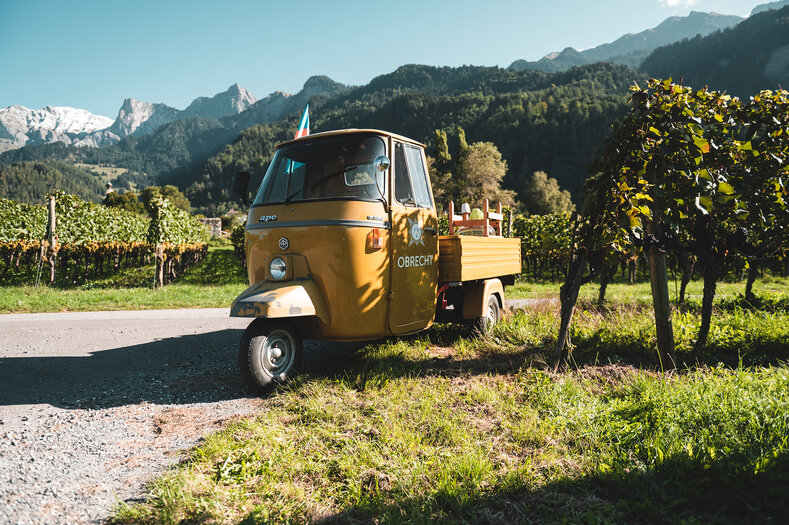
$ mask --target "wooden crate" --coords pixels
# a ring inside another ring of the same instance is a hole
[[[519,238],[513,238],[451,235],[453,236],[439,236],[439,282],[469,281],[517,274],[521,273],[521,243]]]

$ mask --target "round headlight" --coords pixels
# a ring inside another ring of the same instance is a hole
[[[286,261],[278,256],[271,261],[269,269],[270,271],[270,275],[273,280],[281,280],[285,278],[287,272]]]

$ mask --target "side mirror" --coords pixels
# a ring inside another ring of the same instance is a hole
[[[376,172],[375,178],[376,188],[380,196],[380,199],[386,209],[387,203],[385,194],[386,182],[383,178],[384,174],[390,167],[390,160],[386,155],[381,155],[376,157],[373,163],[374,168]],[[382,182],[384,189],[380,187]]]
[[[248,206],[250,202],[248,198],[248,186],[252,175],[246,171],[237,171],[231,190],[231,197],[241,200],[242,203]]]
[[[390,160],[386,155],[382,155],[377,157],[374,161],[374,166],[375,170],[381,172],[385,171],[389,168],[390,164]]]

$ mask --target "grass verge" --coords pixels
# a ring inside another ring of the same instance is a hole
[[[259,417],[238,421],[191,451],[185,461],[152,485],[150,499],[142,504],[120,505],[114,523],[240,522],[245,523],[466,523],[781,522],[789,512],[789,369],[780,362],[789,355],[789,314],[782,312],[721,311],[715,323],[724,328],[713,339],[708,362],[738,360],[744,352],[766,367],[714,366],[665,375],[647,365],[655,345],[644,331],[650,322],[644,309],[630,306],[581,312],[574,332],[577,368],[557,375],[545,367],[556,332],[555,311],[545,305],[527,314],[514,315],[490,337],[474,340],[455,328],[441,325],[421,336],[368,345],[357,352],[313,363],[299,379],[268,397]],[[689,311],[677,324],[690,330],[697,316]]]
[[[651,304],[652,298],[649,280],[632,284],[617,282],[611,283],[608,287],[606,293],[606,300],[617,302]],[[506,288],[507,298],[547,298],[558,297],[561,283],[543,282],[531,282],[519,281],[514,286]],[[765,295],[774,294],[789,295],[789,277],[768,276],[757,280],[754,286],[754,292]],[[731,299],[744,294],[745,282],[730,282],[724,281],[717,284],[716,299]],[[689,283],[686,292],[686,300],[690,302],[701,302],[703,295],[703,281],[696,280]],[[593,282],[582,286],[579,295],[579,300],[589,302],[596,301],[599,293],[599,284]],[[670,281],[669,286],[670,299],[676,303],[679,295],[679,283],[675,281]]]

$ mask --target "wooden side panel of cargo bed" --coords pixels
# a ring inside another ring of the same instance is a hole
[[[516,238],[465,236],[440,236],[439,241],[439,282],[477,280],[521,273],[521,240]]]

